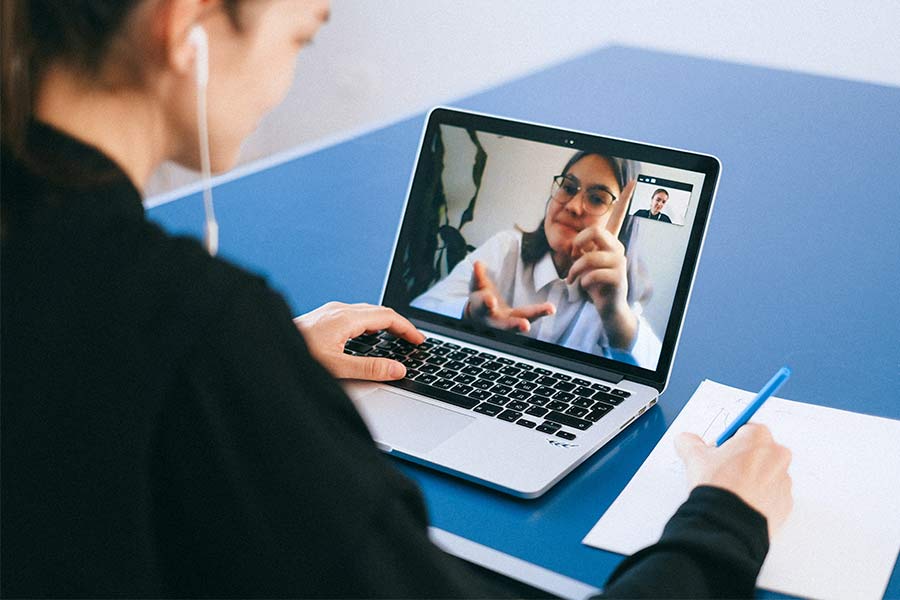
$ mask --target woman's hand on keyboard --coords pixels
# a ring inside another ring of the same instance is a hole
[[[347,341],[360,335],[385,330],[413,344],[423,343],[425,337],[413,324],[390,308],[365,304],[349,304],[330,302],[317,309],[295,318],[294,322],[305,338],[310,353],[337,378],[382,381],[400,379],[406,375],[406,367],[397,361],[386,358],[353,356],[343,353]]]

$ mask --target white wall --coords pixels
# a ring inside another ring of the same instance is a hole
[[[599,46],[622,44],[871,82],[900,86],[900,0],[835,1],[787,0],[760,0],[753,2],[609,0],[332,0],[332,17],[312,46],[301,53],[296,81],[286,101],[264,121],[258,132],[245,144],[244,162],[299,145],[388,122],[491,86]],[[193,176],[169,167],[157,175],[148,193],[157,193],[192,180]]]

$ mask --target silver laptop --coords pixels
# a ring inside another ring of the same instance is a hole
[[[386,332],[369,333],[346,343],[347,353],[394,358],[407,365],[407,378],[388,384],[353,382],[346,386],[380,449],[392,455],[520,497],[539,497],[654,405],[668,381],[718,181],[721,163],[708,155],[439,107],[428,114],[381,301],[407,317],[429,338],[417,347]]]

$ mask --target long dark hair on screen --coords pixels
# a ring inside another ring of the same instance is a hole
[[[634,161],[612,157],[597,153],[584,151],[578,151],[567,161],[560,174],[568,174],[571,168],[584,157],[591,156],[598,156],[607,162],[613,171],[620,189],[624,189],[628,181],[637,175],[637,166]],[[523,232],[521,251],[521,256],[525,264],[535,263],[551,250],[544,229],[544,219],[542,218],[538,226],[532,231]],[[630,230],[630,217],[627,217],[620,232],[619,238],[624,244],[623,233]]]
[[[652,294],[652,285],[646,273],[646,267],[635,251],[629,249],[634,227],[634,220],[631,215],[626,215],[618,237],[626,249],[628,255],[627,272],[629,288],[629,301],[647,301]],[[566,175],[576,163],[587,156],[598,156],[607,162],[612,169],[620,189],[624,189],[628,181],[637,177],[638,165],[635,161],[613,157],[594,152],[578,151],[570,158],[560,173]],[[521,257],[526,265],[535,263],[551,250],[546,236],[543,217],[535,230],[522,232]]]

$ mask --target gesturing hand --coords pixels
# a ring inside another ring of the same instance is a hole
[[[406,367],[399,362],[385,358],[351,356],[344,353],[344,346],[347,341],[362,334],[385,330],[414,344],[422,343],[425,337],[413,324],[390,308],[364,304],[349,304],[330,302],[317,309],[295,318],[294,322],[303,334],[311,354],[338,379],[361,379],[377,381],[400,379],[406,375]]]
[[[555,312],[555,306],[550,303],[531,304],[513,308],[506,303],[487,273],[486,267],[479,260],[473,264],[472,289],[466,309],[466,317],[473,320],[483,322],[495,328],[525,332],[529,331],[531,322],[543,316],[550,315]]]
[[[627,303],[627,267],[624,247],[618,238],[636,182],[632,179],[625,187],[620,198],[614,205],[605,226],[598,225],[584,229],[577,234],[572,243],[572,257],[574,261],[567,274],[566,281],[570,284],[577,281],[579,285],[588,295],[602,318],[611,346],[621,348],[629,348],[636,333],[637,320]]]
[[[790,450],[776,443],[767,427],[758,424],[750,423],[740,428],[734,436],[719,447],[709,446],[697,435],[690,433],[681,433],[675,440],[676,448],[686,466],[688,479],[691,486],[708,485],[719,487],[733,492],[767,519],[770,539],[786,520],[793,506],[791,490],[792,481],[787,469],[792,459]]]

